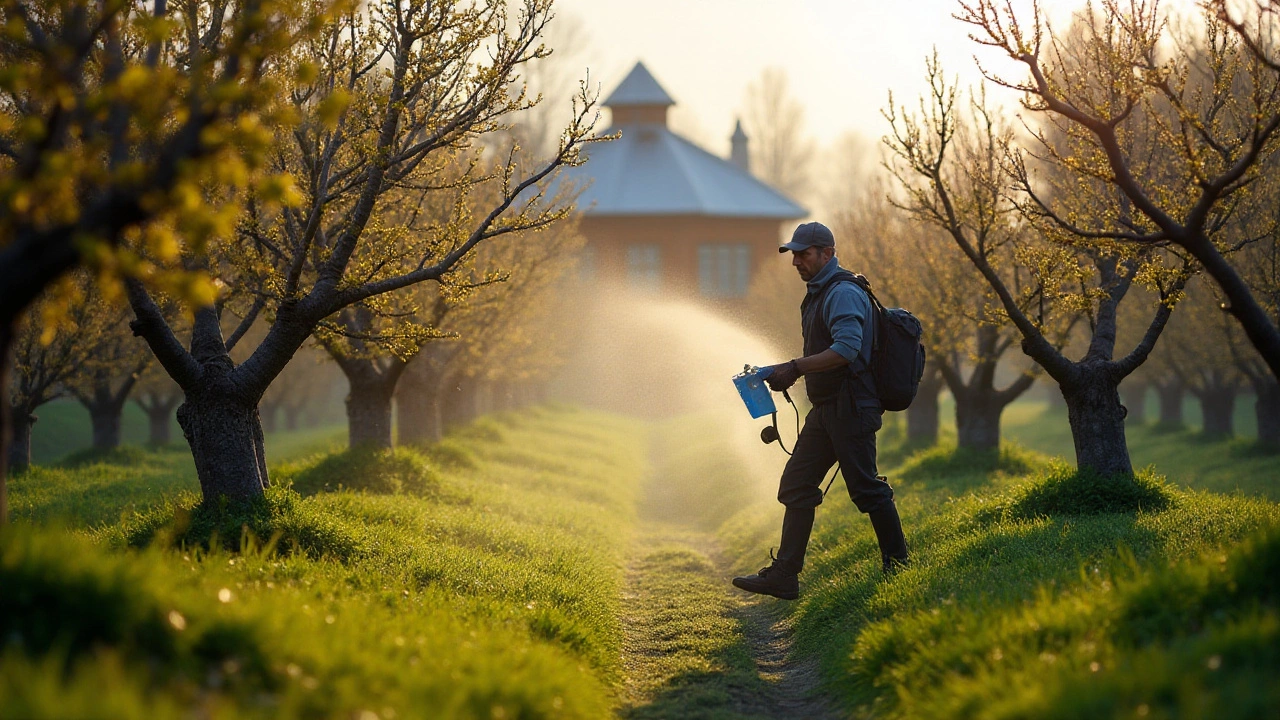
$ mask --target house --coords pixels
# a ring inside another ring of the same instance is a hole
[[[577,205],[583,212],[581,228],[587,240],[581,265],[583,278],[604,282],[619,282],[632,289],[724,300],[745,295],[754,273],[765,262],[776,261],[780,238],[808,211],[749,173],[748,140],[739,123],[734,132],[730,159],[724,159],[706,151],[669,129],[668,110],[675,102],[640,62],[603,103],[612,112],[612,125],[605,133],[620,132],[621,138],[588,146],[588,162],[568,173],[572,181],[585,186]]]

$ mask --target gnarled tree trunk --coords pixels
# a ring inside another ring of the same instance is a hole
[[[187,391],[185,401],[177,410],[177,419],[192,452],[205,501],[223,496],[233,500],[249,500],[261,497],[269,481],[265,457],[264,436],[258,411],[255,403],[241,397],[235,388],[227,387],[226,379],[206,370],[201,386]]]
[[[931,446],[937,443],[940,420],[939,394],[944,384],[936,363],[931,360],[926,364],[917,395],[906,412],[907,426],[907,440],[910,444]]]
[[[1077,363],[1071,378],[1061,384],[1063,397],[1066,403],[1078,467],[1090,469],[1102,475],[1133,475],[1133,470],[1125,433],[1125,411],[1118,390],[1119,379],[1115,377],[1111,362],[1083,362]]]

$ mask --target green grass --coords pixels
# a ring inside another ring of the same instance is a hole
[[[104,454],[90,450],[83,450],[64,456],[59,462],[49,465],[35,465],[28,471],[9,477],[11,512],[15,521],[90,526],[117,521],[136,512],[142,512],[170,498],[195,498],[199,491],[193,460],[185,444],[172,444],[163,448],[122,447]],[[290,471],[289,462],[337,450],[345,445],[345,428],[327,427],[269,434],[266,443],[268,460],[279,470]]]
[[[28,512],[0,538],[0,637],[9,638],[0,657],[0,717],[187,717],[193,712],[212,717],[327,717],[596,718],[610,715],[620,677],[622,567],[647,441],[643,425],[615,418],[563,408],[539,408],[489,420],[449,439],[447,467],[428,451],[400,450],[380,464],[397,472],[398,483],[375,482],[348,453],[277,465],[274,474],[308,492],[274,486],[264,502],[249,506],[199,507],[180,479],[159,480],[174,466],[163,451],[125,468],[102,463],[62,469],[63,475],[29,474],[14,503]],[[166,499],[106,526],[92,503],[41,506],[47,520],[93,531],[76,533],[30,527],[35,498],[53,496],[73,486],[110,500],[149,473]]]
[[[1280,695],[1261,681],[1279,673],[1277,596],[1273,580],[1259,581],[1255,573],[1276,571],[1280,509],[1269,500],[1180,489],[1148,471],[1122,482],[1079,473],[1042,456],[1009,446],[999,454],[966,454],[944,446],[907,453],[886,471],[895,487],[913,560],[910,566],[885,579],[870,524],[842,497],[832,496],[819,512],[800,601],[788,607],[796,628],[795,657],[820,657],[825,686],[853,715],[883,717],[1076,717],[1256,717],[1280,712]],[[739,570],[754,568],[773,537],[755,532],[761,512],[753,508],[727,523],[719,534],[737,554]],[[1183,477],[1193,477],[1198,467],[1182,467]]]
[[[1153,420],[1141,425],[1131,425],[1125,429],[1134,468],[1152,466],[1171,482],[1186,487],[1225,493],[1241,492],[1280,501],[1280,454],[1264,452],[1257,448],[1252,436],[1252,400],[1237,402],[1236,438],[1226,439],[1206,439],[1199,433],[1198,408],[1187,414],[1190,425],[1185,429],[1169,430],[1158,427]],[[1040,452],[1074,461],[1074,451],[1065,409],[1034,401],[1018,401],[1006,410],[1002,427],[1006,438]],[[944,417],[953,416],[950,410],[944,410]]]

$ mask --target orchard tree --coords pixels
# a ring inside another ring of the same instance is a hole
[[[175,411],[182,399],[181,388],[169,378],[163,369],[153,363],[141,374],[133,396],[134,403],[147,415],[149,431],[148,444],[155,447],[165,446],[171,442],[171,426]]]
[[[981,277],[947,238],[940,237],[938,227],[893,207],[905,207],[883,185],[874,184],[853,215],[843,218],[844,234],[860,239],[852,245],[863,267],[877,274],[876,291],[885,301],[911,309],[923,321],[928,362],[919,394],[907,416],[910,431],[913,417],[925,416],[915,422],[927,426],[916,431],[923,435],[930,423],[936,438],[938,392],[944,383],[954,398],[958,446],[971,449],[990,450],[998,449],[1002,411],[1031,387],[1036,376],[1030,367],[1016,370],[1014,380],[999,388],[996,375],[1018,335],[998,307],[998,302]],[[967,177],[957,179],[957,192],[963,195],[964,222],[989,245],[1009,243],[1009,234],[1019,232],[1011,218],[1016,213],[1009,203],[992,194],[997,188],[980,180],[984,172],[974,166]],[[1070,319],[1056,324],[1068,331]]]
[[[69,383],[69,392],[89,412],[92,430],[92,447],[98,450],[108,450],[120,446],[123,409],[141,376],[153,359],[145,344],[133,335],[128,326],[127,310],[109,303],[96,303],[89,323],[78,329],[82,341],[88,345],[90,362],[78,372],[75,380]]]
[[[971,98],[963,118],[957,105],[959,92],[945,81],[936,59],[928,63],[929,90],[917,114],[892,106],[885,112],[893,131],[887,142],[895,155],[894,166],[907,200],[902,203],[914,216],[943,230],[982,276],[1021,337],[1021,347],[1058,385],[1067,404],[1078,466],[1106,475],[1133,474],[1124,431],[1124,412],[1117,389],[1122,380],[1145,361],[1164,328],[1189,271],[1175,259],[1170,267],[1161,253],[1102,240],[1080,241],[1047,225],[1022,228],[985,225],[970,218],[995,217],[980,211],[982,203],[1013,203],[1006,190],[1025,168],[1025,161],[1017,154],[1012,133],[986,105],[982,93]],[[1148,285],[1159,299],[1141,340],[1125,355],[1115,358],[1118,308],[1136,281]],[[1077,313],[1083,314],[1091,331],[1085,357],[1073,361],[1055,344],[1055,318]],[[1069,188],[1059,183],[1053,191],[1065,197],[1070,189],[1076,211],[1092,217],[1116,212],[1115,199],[1095,187]],[[984,188],[981,192],[964,191],[970,187]]]
[[[93,321],[98,309],[85,300],[92,283],[81,273],[58,280],[58,286],[38,298],[18,325],[17,340],[14,344],[13,362],[5,405],[12,419],[13,441],[8,448],[8,462],[15,471],[25,470],[31,464],[31,431],[36,420],[35,409],[64,395],[69,385],[94,366]]]
[[[0,4],[0,59],[6,70],[0,74],[0,308],[0,384],[9,376],[10,353],[20,313],[76,266],[90,266],[106,277],[126,275],[188,295],[203,295],[208,288],[176,262],[180,248],[198,256],[214,229],[226,222],[228,191],[267,180],[258,173],[270,128],[286,121],[270,110],[277,90],[262,70],[320,23],[331,9],[325,3],[294,0],[195,0],[172,7],[160,0],[152,6],[115,0],[103,2],[3,0]],[[3,487],[9,423],[0,406],[0,523],[6,518]],[[66,313],[70,298],[54,299],[42,321],[56,323]]]
[[[495,408],[491,395],[498,394],[504,402],[517,403],[516,396],[534,396],[525,389],[545,379],[560,364],[555,333],[547,319],[554,313],[564,311],[559,291],[567,273],[573,268],[583,240],[572,219],[543,234],[485,248],[475,260],[474,278],[498,278],[500,282],[468,283],[469,293],[447,292],[444,285],[436,306],[437,326],[446,336],[429,342],[409,366],[397,399],[400,436],[403,442],[438,441],[448,425],[466,421]]]
[[[475,142],[529,102],[509,91],[522,66],[547,54],[539,40],[551,16],[548,0],[527,0],[513,11],[499,1],[468,5],[407,3],[403,0],[378,0],[326,22],[315,37],[297,45],[277,71],[292,82],[286,97],[300,121],[278,131],[271,161],[273,171],[293,178],[297,192],[277,206],[251,194],[241,230],[221,241],[210,270],[238,283],[253,283],[258,294],[229,338],[224,338],[216,303],[196,307],[190,345],[184,348],[141,282],[126,285],[137,318],[133,325],[186,396],[177,416],[194,457],[205,500],[260,498],[268,478],[257,406],[268,387],[321,323],[343,311],[442,277],[479,246],[508,234],[549,226],[561,220],[571,209],[548,201],[546,189],[560,167],[580,162],[579,149],[591,136],[596,106],[583,85],[574,116],[552,158],[522,173],[517,157],[508,157],[493,178]],[[382,211],[403,193],[434,188],[462,199],[474,185],[492,181],[499,184],[496,202],[447,224],[414,234],[389,225]],[[265,334],[243,363],[234,363],[227,349],[260,314],[268,322]],[[465,179],[437,185],[440,170],[468,151],[477,154]]]
[[[1273,34],[1277,4],[1272,0],[1246,0],[1244,14],[1236,12],[1239,3],[1217,0],[1205,1],[1203,18],[1180,37],[1172,34],[1156,0],[1103,0],[1082,10],[1073,26],[1076,37],[1057,36],[1036,7],[1028,23],[1021,22],[1010,3],[993,0],[962,1],[956,17],[971,26],[975,42],[999,50],[1028,72],[1024,81],[1010,81],[983,70],[989,80],[1022,93],[1024,108],[1054,123],[1075,140],[1072,155],[1056,157],[1060,165],[1086,182],[1105,183],[1125,200],[1126,214],[1080,218],[1045,193],[1029,194],[1038,214],[1076,237],[1111,241],[1139,248],[1174,247],[1192,257],[1217,284],[1226,300],[1225,309],[1238,321],[1274,376],[1280,374],[1280,328],[1232,260],[1241,246],[1219,233],[1231,217],[1252,216],[1252,190],[1276,151],[1280,126],[1280,61]],[[1133,151],[1126,140],[1154,120],[1156,125],[1150,145],[1174,156],[1172,172],[1144,173],[1145,155]]]
[[[1199,400],[1203,421],[1202,431],[1205,436],[1216,438],[1231,437],[1234,433],[1234,414],[1237,398],[1247,382],[1233,361],[1231,348],[1241,343],[1238,326],[1221,310],[1213,292],[1197,283],[1191,290],[1184,309],[1180,310],[1175,341],[1165,346],[1161,353],[1184,389]]]
[[[289,431],[299,430],[304,419],[319,421],[323,413],[323,405],[334,396],[333,388],[341,383],[338,372],[328,360],[326,354],[309,345],[301,348],[277,378],[272,382],[260,403],[261,413],[265,432],[280,430],[279,421],[283,416],[283,429]]]

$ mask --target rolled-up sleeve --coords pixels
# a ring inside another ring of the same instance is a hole
[[[853,362],[861,352],[865,325],[871,309],[870,302],[865,293],[849,283],[841,283],[828,292],[823,310],[825,322],[831,333],[833,340],[831,348],[849,362]]]

